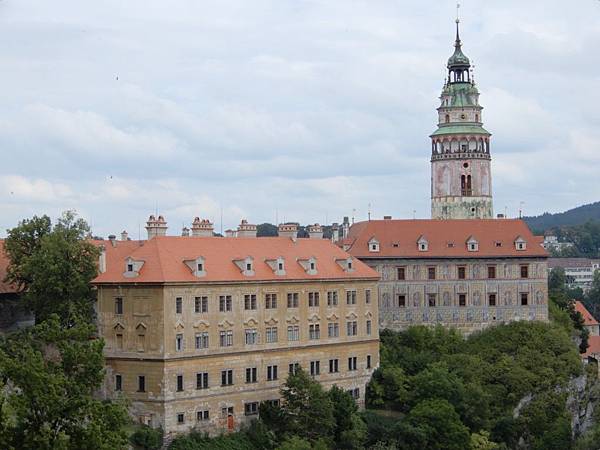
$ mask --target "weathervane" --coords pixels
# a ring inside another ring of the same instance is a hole
[[[456,22],[459,23],[460,23],[460,2],[457,2],[456,8],[457,10],[457,15]]]

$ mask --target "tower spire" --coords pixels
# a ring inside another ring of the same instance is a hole
[[[461,46],[460,34],[459,30],[460,20],[460,4],[458,1],[456,8],[457,8],[456,25],[456,36],[455,47],[460,48]]]

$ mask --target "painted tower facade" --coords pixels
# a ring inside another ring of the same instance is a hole
[[[479,103],[479,92],[473,78],[470,61],[462,51],[462,44],[459,31],[458,19],[454,54],[448,60],[448,76],[440,98],[441,104],[438,109],[439,117],[438,129],[430,136],[432,140],[432,154],[431,163],[432,169],[431,190],[433,219],[482,219],[493,218],[490,142],[491,134],[483,128],[482,109]]]

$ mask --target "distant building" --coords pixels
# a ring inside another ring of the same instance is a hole
[[[522,220],[395,220],[387,219],[355,223],[350,229],[348,237],[338,243],[343,249],[379,272],[382,280],[378,283],[379,297],[380,327],[401,330],[413,325],[441,325],[458,328],[466,334],[495,324],[521,320],[535,320],[546,321],[548,316],[547,269],[547,253],[541,246],[542,239],[533,235]]]
[[[544,237],[543,247],[549,251],[561,251],[565,249],[572,248],[574,247],[574,244],[570,242],[559,242],[557,236],[550,234],[546,234]]]
[[[107,370],[105,393],[110,399],[124,395],[130,402],[132,414],[140,421],[174,434],[194,429],[214,434],[237,428],[258,415],[258,404],[263,401],[279,402],[281,387],[288,375],[300,366],[326,387],[336,385],[348,391],[363,406],[366,386],[379,362],[379,343],[377,281],[380,275],[324,238],[321,226],[310,226],[311,238],[296,239],[297,224],[281,224],[279,237],[256,238],[256,226],[244,220],[230,238],[207,237],[212,230],[209,221],[194,221],[205,230],[188,236],[166,236],[166,220],[151,217],[148,223],[148,241],[112,241],[101,244],[100,273],[94,282],[98,289],[98,315],[99,333],[106,340],[105,353]]]
[[[584,326],[588,331],[590,336],[600,336],[600,324],[592,315],[587,309],[581,301],[575,301],[575,310],[581,314],[583,318],[584,322]]]
[[[4,251],[4,240],[0,239],[0,334],[12,331],[35,324],[35,320],[33,314],[24,308],[21,298],[21,294],[14,285],[4,281],[9,263],[9,259]]]
[[[568,287],[573,288],[580,288],[586,291],[591,287],[596,270],[600,269],[600,260],[596,260],[587,258],[548,258],[548,266],[550,270],[561,267],[560,268],[564,269],[567,280]]]

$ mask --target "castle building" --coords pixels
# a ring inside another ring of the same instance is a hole
[[[196,429],[214,434],[234,429],[257,415],[261,401],[279,401],[279,392],[289,373],[301,367],[327,388],[335,384],[351,393],[360,405],[364,405],[365,387],[379,363],[377,282],[379,274],[324,238],[318,225],[313,227],[312,238],[297,239],[293,227],[284,226],[280,229],[288,237],[256,238],[256,227],[243,220],[235,237],[208,237],[213,228],[208,221],[195,220],[192,236],[166,236],[166,220],[151,217],[148,224],[149,239],[144,241],[122,240],[102,241],[98,278],[93,281],[98,291],[97,311],[99,332],[106,342],[105,353],[107,372],[105,395],[110,398],[125,396],[130,402],[132,412],[140,421],[174,434]]]
[[[470,60],[463,53],[459,30],[459,21],[457,20],[455,51],[448,61],[448,77],[444,85],[440,99],[441,103],[438,109],[438,129],[430,136],[432,141],[431,174],[431,215],[433,219],[465,219],[474,218],[485,219],[493,217],[490,145],[491,134],[483,128],[482,107],[479,103],[479,93],[472,75]]]
[[[437,220],[397,220],[387,219],[355,223],[350,229],[348,237],[339,243],[341,248],[379,272],[381,279],[378,285],[380,327],[399,331],[414,325],[440,325],[457,328],[466,334],[496,324],[519,320],[535,320],[544,321],[548,320],[547,253],[541,246],[542,238],[534,236],[524,221],[507,219]]]

